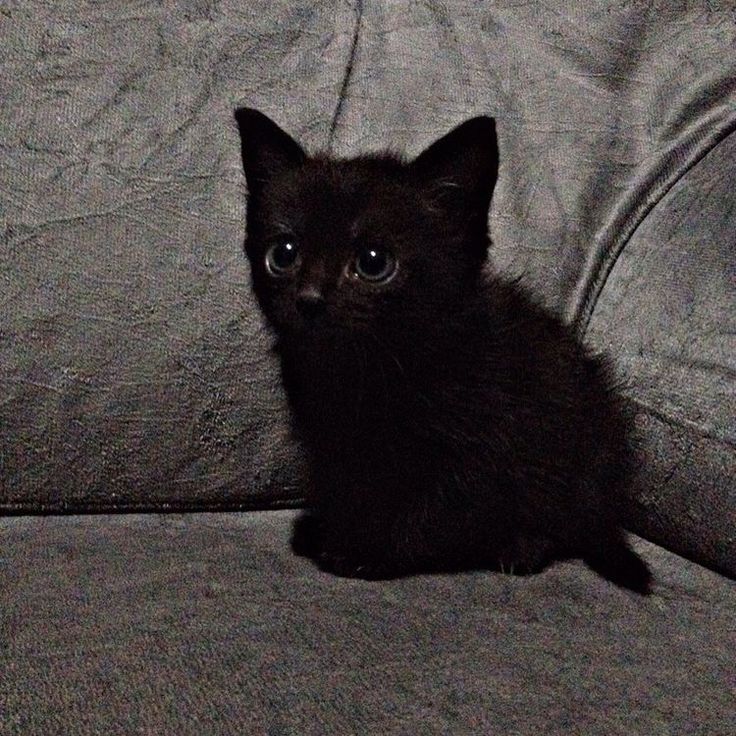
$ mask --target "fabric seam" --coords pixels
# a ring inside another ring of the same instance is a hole
[[[363,0],[356,0],[355,10],[356,14],[355,24],[351,46],[342,81],[338,96],[337,103],[331,120],[328,141],[328,148],[332,150],[337,127],[342,116],[344,103],[351,80],[361,31],[363,15]]]

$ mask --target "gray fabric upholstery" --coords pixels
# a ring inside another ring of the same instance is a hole
[[[720,429],[710,433],[702,411],[735,394],[726,332],[714,329],[716,311],[728,311],[727,290],[708,287],[693,318],[685,309],[665,325],[657,320],[664,307],[656,292],[635,302],[638,322],[655,341],[660,328],[688,336],[693,347],[707,334],[711,370],[682,362],[680,388],[668,388],[667,361],[660,372],[631,352],[632,334],[612,312],[626,283],[619,251],[671,254],[689,244],[687,230],[671,231],[662,251],[645,248],[659,236],[647,227],[670,187],[723,141],[734,127],[735,29],[730,10],[694,3],[497,3],[291,2],[72,3],[10,0],[0,11],[0,233],[0,382],[0,507],[7,511],[252,507],[294,503],[299,497],[300,454],[288,437],[285,405],[261,320],[248,291],[248,272],[241,252],[245,197],[231,108],[244,103],[262,108],[312,147],[328,147],[345,154],[392,145],[414,153],[451,126],[481,111],[498,117],[502,158],[501,176],[491,216],[497,266],[525,278],[553,308],[584,327],[591,318],[591,342],[608,345],[622,365],[633,368],[633,396],[644,405],[660,404],[656,420],[643,417],[649,451],[664,449],[672,455],[648,459],[636,528],[721,569],[736,572],[733,548],[715,549],[725,528],[713,515],[682,516],[698,507],[733,511],[726,454],[734,440],[722,424],[734,415],[722,402],[716,413]],[[720,189],[679,187],[679,211],[694,212],[703,203],[729,214],[710,220],[709,256],[693,267],[710,284],[732,250],[733,157],[714,158]],[[648,499],[659,494],[664,473],[670,512],[662,524]],[[674,422],[695,431],[676,441],[654,425]]]
[[[301,456],[289,437],[286,409],[266,331],[249,293],[246,263],[240,252],[246,199],[231,109],[242,103],[261,108],[310,146],[348,154],[391,146],[413,153],[471,114],[497,116],[503,165],[491,216],[495,266],[524,280],[620,365],[640,414],[642,462],[630,520],[634,529],[717,569],[734,574],[734,311],[732,282],[736,154],[736,32],[730,7],[692,3],[490,3],[282,0],[76,3],[8,0],[0,10],[0,510],[7,512],[275,507],[299,502]],[[736,733],[733,704],[736,591],[731,581],[642,540],[635,545],[653,568],[657,587],[647,600],[615,588],[578,563],[566,562],[529,579],[479,572],[372,583],[331,577],[288,550],[291,511],[0,518],[0,734],[11,736],[113,734],[566,734],[724,736]]]
[[[736,572],[736,349],[736,202],[733,195],[736,178],[736,135],[731,135],[708,153],[671,188],[621,250],[597,302],[588,330],[590,341],[617,355],[623,373],[631,378],[628,393],[638,408],[644,459],[639,466],[637,503],[630,522],[641,533],[661,543],[680,538],[679,550],[724,571]]]
[[[522,579],[491,573],[427,576],[377,583],[336,578],[291,555],[287,546],[292,511],[249,513],[0,519],[3,550],[0,571],[0,733],[9,736],[71,736],[95,734],[217,735],[260,734],[532,734],[610,736],[727,736],[736,732],[733,703],[736,585],[724,578],[639,539],[635,545],[652,566],[658,583],[650,599],[619,590],[578,563],[563,563],[539,575]]]

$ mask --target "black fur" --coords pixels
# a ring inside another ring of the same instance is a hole
[[[516,573],[538,572],[556,558],[578,556],[613,582],[644,594],[652,581],[646,565],[628,547],[619,525],[624,485],[630,473],[629,420],[606,361],[587,352],[568,327],[537,304],[520,286],[494,275],[484,263],[488,247],[487,214],[497,174],[498,153],[493,119],[481,116],[462,124],[410,162],[388,153],[339,161],[326,155],[310,156],[271,120],[253,109],[236,110],[249,195],[246,244],[255,295],[273,330],[296,431],[311,457],[310,509],[295,525],[292,548],[336,574],[376,579],[429,571],[487,568]],[[398,266],[392,280],[376,284],[356,276],[354,260],[361,248],[392,253]],[[288,275],[273,276],[266,267],[266,252],[275,244],[301,258]]]

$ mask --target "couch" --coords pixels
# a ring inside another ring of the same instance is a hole
[[[0,734],[17,734],[601,734],[736,735],[736,419],[736,247],[736,28],[730,3],[638,2],[461,2],[180,0],[168,3],[6,0],[0,11]],[[577,561],[562,562],[537,575],[518,577],[483,570],[372,582],[332,577],[289,550],[291,526],[303,501],[303,454],[293,438],[268,331],[252,298],[242,244],[247,200],[232,109],[245,104],[262,109],[307,145],[343,155],[392,147],[412,154],[465,118],[486,113],[497,118],[502,166],[490,216],[494,267],[525,282],[594,348],[611,354],[637,412],[638,470],[624,515],[635,546],[652,568],[656,586],[647,598],[614,587]]]

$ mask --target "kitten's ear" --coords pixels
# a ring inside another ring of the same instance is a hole
[[[445,203],[451,207],[459,206],[487,212],[498,174],[498,145],[494,118],[480,115],[460,125],[428,147],[411,163],[410,167],[433,200],[439,204]]]
[[[249,192],[254,193],[273,177],[303,163],[307,156],[300,145],[263,113],[251,108],[240,108],[235,110],[234,114],[240,132],[243,167]]]

